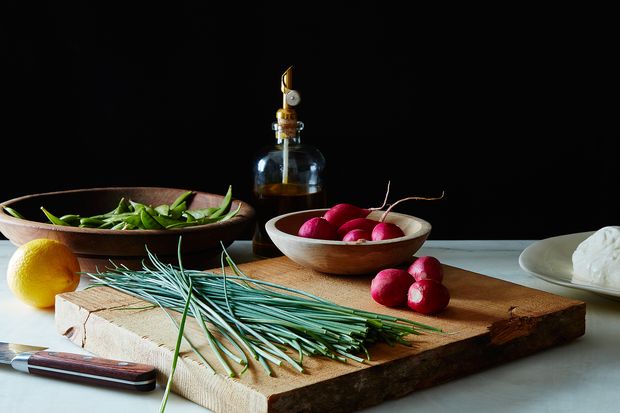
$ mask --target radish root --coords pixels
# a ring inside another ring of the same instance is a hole
[[[439,200],[443,198],[445,194],[445,190],[444,192],[443,190],[441,196],[437,197],[428,198],[422,197],[409,197],[401,199],[390,205],[388,209],[384,212],[379,220],[379,222],[384,222],[384,221],[391,210],[397,205],[405,201],[412,200],[419,200],[428,201]]]
[[[368,208],[369,211],[374,211],[381,210],[386,207],[388,198],[389,196],[390,189],[390,185],[391,181],[388,181],[387,186],[385,197],[382,206],[373,208]]]

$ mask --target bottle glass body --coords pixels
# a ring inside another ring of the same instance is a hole
[[[256,211],[256,227],[253,239],[253,253],[259,256],[270,257],[282,255],[272,242],[265,230],[265,223],[273,217],[290,212],[301,210],[322,208],[326,207],[326,197],[324,179],[325,160],[321,152],[315,147],[302,144],[300,134],[304,126],[302,122],[298,122],[295,136],[283,137],[281,126],[274,122],[273,128],[276,133],[276,144],[263,150],[258,156],[254,164],[254,171],[253,200]]]

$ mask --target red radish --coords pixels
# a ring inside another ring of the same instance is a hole
[[[357,229],[365,230],[371,232],[378,221],[365,218],[356,218],[346,222],[338,228],[337,234],[339,238],[343,238],[346,234],[352,230]]]
[[[414,278],[417,282],[424,279],[430,279],[441,283],[443,279],[443,269],[441,263],[437,258],[430,256],[422,256],[418,258],[409,266],[408,271]]]
[[[401,237],[405,235],[401,228],[395,224],[391,223],[381,222],[376,225],[373,229],[371,235],[372,241],[377,241],[391,239]]]
[[[446,308],[450,300],[450,295],[448,289],[441,283],[428,279],[423,279],[413,283],[408,290],[407,299],[407,305],[414,311],[424,314],[433,314],[441,311]]]
[[[371,232],[367,230],[361,229],[354,229],[346,233],[342,239],[342,241],[347,242],[355,242],[361,240],[365,240],[370,241],[371,239]]]
[[[302,237],[309,238],[329,240],[336,240],[337,235],[336,232],[336,228],[328,222],[328,221],[321,217],[315,217],[308,220],[299,228],[298,235]]]
[[[337,204],[333,206],[322,216],[333,225],[338,228],[345,223],[353,219],[367,217],[371,211],[383,209],[386,205],[390,189],[390,183],[388,180],[388,183],[383,205],[380,207],[366,209],[351,204],[345,203]]]
[[[371,283],[371,297],[378,303],[389,307],[393,307],[405,304],[409,288],[414,281],[410,274],[403,270],[390,268],[379,271],[373,279]]]
[[[356,218],[365,218],[370,212],[370,210],[358,207],[354,205],[346,203],[340,203],[342,204],[337,204],[330,208],[324,215],[324,219],[334,226],[338,228],[346,222]]]

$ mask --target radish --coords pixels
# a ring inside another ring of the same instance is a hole
[[[367,230],[363,229],[354,229],[346,233],[342,239],[342,241],[347,242],[355,242],[363,240],[371,241],[371,232]]]
[[[425,279],[430,279],[441,283],[443,279],[443,269],[441,263],[437,258],[430,256],[421,256],[414,261],[409,267],[407,271],[413,276],[416,281],[419,281]]]
[[[450,300],[450,295],[448,289],[443,284],[433,280],[427,279],[422,279],[412,284],[408,290],[407,299],[407,303],[408,307],[417,312],[424,314],[433,314],[441,311],[446,308]]]
[[[405,235],[401,228],[395,224],[391,223],[380,222],[373,228],[371,236],[372,241],[377,241],[391,239],[401,237]]]
[[[337,237],[336,228],[326,220],[321,217],[315,217],[308,220],[300,227],[298,231],[298,235],[302,237],[309,238],[329,240],[336,240]]]
[[[338,228],[348,221],[358,218],[365,218],[369,215],[371,211],[383,209],[386,205],[390,189],[390,180],[388,183],[383,205],[381,207],[371,208],[361,208],[352,204],[344,203],[334,205],[322,216],[333,225]]]
[[[341,203],[333,206],[323,215],[324,219],[334,226],[338,228],[346,222],[358,218],[365,218],[371,211],[370,209],[366,209],[358,207],[354,205],[346,203]]]
[[[346,222],[338,228],[337,232],[338,238],[343,238],[346,234],[352,230],[357,229],[365,230],[371,232],[378,221],[365,218],[356,218]]]
[[[373,279],[371,283],[371,296],[376,302],[385,306],[392,307],[403,305],[407,300],[407,295],[409,288],[414,281],[410,274],[403,270],[390,268],[379,271]]]

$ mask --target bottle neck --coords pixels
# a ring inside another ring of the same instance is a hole
[[[284,145],[287,141],[289,145],[298,145],[302,142],[299,136],[287,138],[276,137],[276,144],[279,145]]]
[[[301,131],[303,130],[304,126],[303,122],[297,121],[284,121],[280,118],[277,122],[272,123],[272,129],[275,133],[275,136],[277,144],[285,144],[287,141],[289,145],[297,145],[301,143]]]

